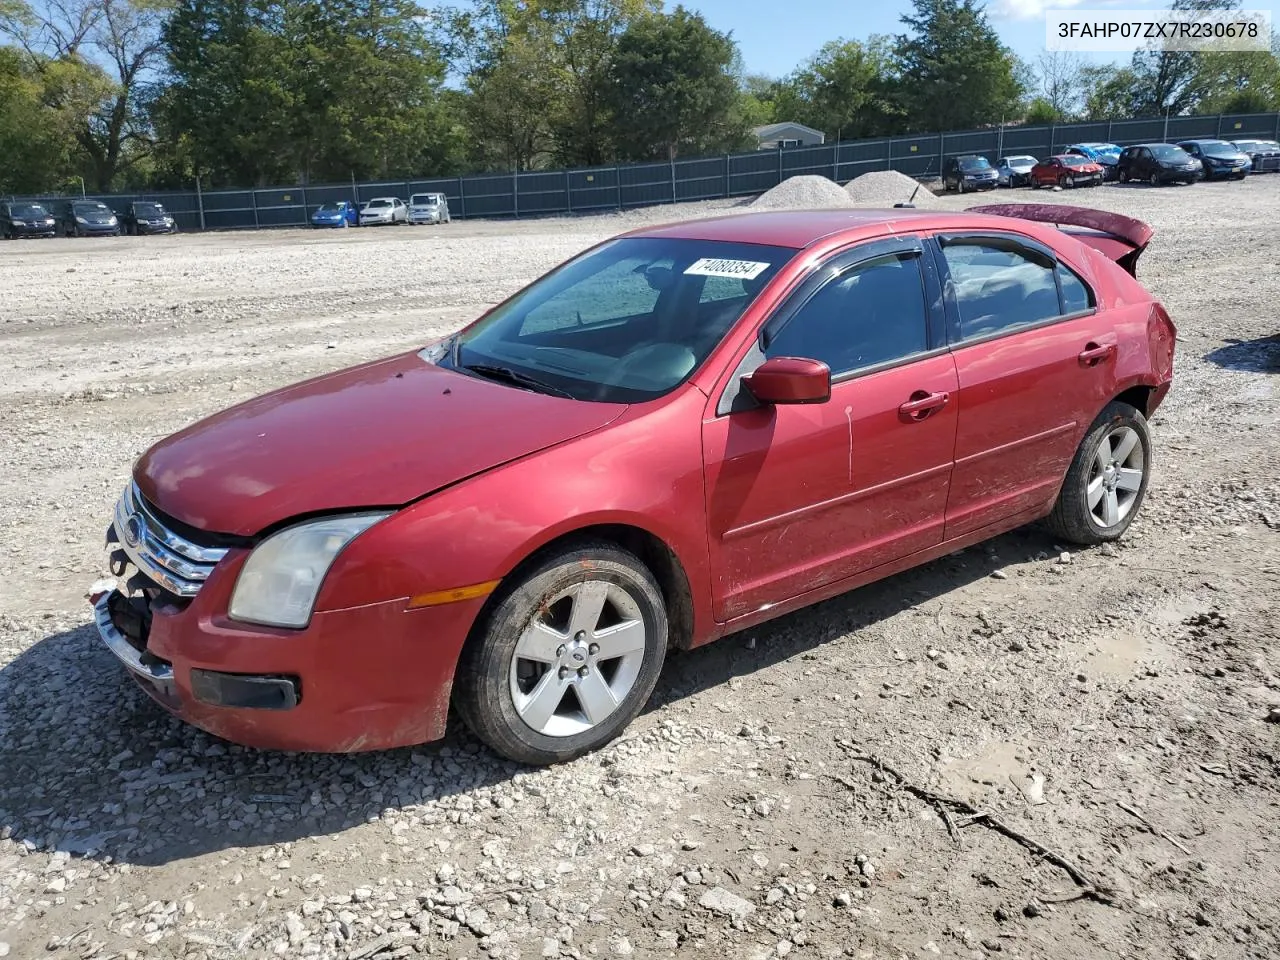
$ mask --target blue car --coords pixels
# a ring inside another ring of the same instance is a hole
[[[342,228],[358,225],[358,211],[353,203],[346,201],[323,204],[311,215],[310,222],[313,228],[321,228],[325,227]]]
[[[1104,171],[1104,180],[1115,180],[1118,172],[1117,165],[1122,148],[1115,144],[1099,142],[1091,142],[1068,145],[1064,152],[1068,154],[1083,156],[1102,166]]]

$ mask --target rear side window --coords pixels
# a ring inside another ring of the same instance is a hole
[[[1089,310],[1096,306],[1092,292],[1082,279],[1069,268],[1060,263],[1056,267],[1061,297],[1061,312],[1066,315],[1084,312]]]
[[[1061,313],[1054,266],[1014,250],[976,240],[972,242],[947,243],[942,250],[952,282],[961,325],[961,338],[966,340],[989,336],[1056,317]]]
[[[918,254],[884,256],[859,264],[836,276],[814,293],[766,346],[766,357],[793,356],[819,360],[827,364],[834,376],[906,358],[927,351],[927,313]]]

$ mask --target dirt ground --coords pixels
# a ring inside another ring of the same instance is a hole
[[[452,328],[587,244],[640,222],[712,214],[728,204],[521,223],[458,223],[445,227],[0,244],[0,958],[448,957],[769,957],[1274,958],[1280,955],[1280,622],[1280,175],[1240,183],[1016,195],[1017,199],[1082,203],[1141,216],[1158,230],[1139,272],[1180,326],[1175,390],[1154,419],[1155,475],[1141,518],[1118,546],[1072,553],[1030,528],[669,661],[653,702],[620,743],[571,764],[531,772],[497,759],[458,729],[444,743],[374,755],[323,757],[259,753],[224,744],[169,719],[132,686],[89,627],[85,589],[102,572],[102,536],[133,459],[155,440],[201,416],[274,386],[416,345]],[[987,817],[948,814],[861,756],[876,757],[918,789],[965,800]],[[993,819],[1040,845],[1038,853],[995,829]],[[1055,860],[1075,866],[1083,888]]]

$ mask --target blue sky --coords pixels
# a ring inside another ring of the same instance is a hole
[[[893,34],[903,31],[898,17],[912,5],[906,0],[716,0],[666,0],[668,10],[681,1],[687,8],[699,10],[717,30],[731,30],[741,49],[748,71],[778,77],[790,72],[826,42],[836,38],[863,39],[874,33]],[[1032,64],[1044,50],[1046,9],[1096,9],[1108,7],[1127,10],[1168,8],[1168,0],[989,0],[986,6],[990,20],[1006,45]],[[1275,24],[1277,0],[1243,0],[1245,9],[1271,10]],[[1130,55],[1081,54],[1089,62],[1127,61]]]

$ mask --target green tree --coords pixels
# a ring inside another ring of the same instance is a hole
[[[63,0],[36,5],[20,0],[8,0],[0,10],[0,32],[22,47],[39,69],[79,74],[75,83],[56,77],[50,88],[82,96],[93,86],[98,98],[92,107],[76,99],[60,105],[83,110],[82,120],[73,134],[87,163],[86,178],[99,190],[110,190],[127,168],[151,149],[150,131],[144,105],[149,97],[149,73],[162,61],[161,30],[170,6],[169,0]]]
[[[464,142],[457,109],[442,96],[445,64],[425,26],[423,8],[410,0],[180,0],[165,32],[171,82],[158,107],[156,121],[172,147],[166,158],[171,168],[186,167],[222,182],[259,184],[297,177],[304,181],[457,172]]]
[[[1167,50],[1160,46],[1151,46],[1133,53],[1129,70],[1133,77],[1129,101],[1133,116],[1177,115],[1191,112],[1198,107],[1209,91],[1207,79],[1202,69],[1204,54],[1198,51]],[[1240,7],[1240,0],[1174,0],[1169,10],[1190,12],[1201,11],[1234,10]]]
[[[75,173],[78,167],[74,130],[76,115],[50,105],[59,95],[58,87],[71,80],[66,65],[47,64],[37,68],[29,57],[12,47],[0,47],[0,193],[38,193],[56,189]]]
[[[893,75],[892,51],[889,38],[873,36],[865,44],[854,40],[838,40],[827,43],[819,52],[781,84],[776,99],[775,112],[780,120],[793,120],[823,131],[831,141],[882,135],[892,131],[899,121],[895,105],[896,85]]]
[[[896,37],[895,59],[902,81],[899,95],[908,129],[929,131],[968,128],[993,123],[1016,114],[1022,91],[1012,53],[1002,44],[988,20],[979,0],[913,0],[914,13],[900,18],[910,32]]]
[[[700,15],[678,6],[671,15],[657,14],[635,20],[619,39],[611,74],[610,103],[617,120],[615,136],[620,156],[626,159],[673,159],[681,153],[705,153],[742,147],[749,135],[745,116],[739,108],[739,90],[733,71],[737,48],[729,35],[713,30]]]

